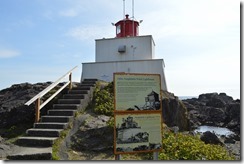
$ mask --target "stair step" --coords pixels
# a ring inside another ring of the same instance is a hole
[[[61,110],[67,111],[65,110],[69,111],[67,110],[73,110],[77,111],[78,109],[65,108],[61,109],[51,108],[53,109],[48,109],[51,110],[58,110],[63,111]],[[83,105],[79,106],[82,107],[83,107]],[[79,109],[80,109],[80,108],[79,107]]]
[[[68,99],[84,99],[85,97],[85,95],[83,94],[65,94],[63,97],[63,98]]]
[[[57,137],[34,137],[26,136],[24,137],[19,137],[17,141],[16,140],[18,146],[19,145],[24,146],[31,147],[29,146],[33,147],[31,146],[36,147],[51,147],[53,144],[56,138],[57,140]]]
[[[55,110],[50,110],[48,111],[48,115],[53,116],[74,116],[76,111],[78,110],[57,110],[53,109]]]
[[[95,82],[99,80],[97,79],[85,79],[82,81],[91,81]]]
[[[60,123],[46,122],[38,122],[40,123],[35,123],[34,126],[34,128],[41,129],[66,129],[68,125],[68,123]]]
[[[80,99],[60,99],[59,98],[58,103],[63,104],[81,104],[82,100]]]
[[[88,90],[80,90],[76,89],[78,90],[72,90],[68,91],[68,93],[73,94],[88,94]]]
[[[78,104],[54,104],[53,107],[55,109],[77,109],[82,105]]]
[[[42,148],[33,148],[35,147],[31,148],[23,147],[24,148],[19,147],[16,153],[11,155],[7,156],[7,159],[12,160],[52,160],[52,147]]]
[[[78,84],[77,87],[86,87],[84,86],[89,87],[94,87],[95,86],[95,82],[94,84],[87,83],[89,84],[83,83],[85,84],[82,83],[80,84]]]
[[[32,128],[34,129],[29,129],[25,132],[29,135],[27,136],[31,136],[46,137],[59,137],[60,133],[62,130],[63,129],[36,129]]]
[[[90,90],[90,86],[76,86],[78,87],[73,87],[72,90],[80,90],[89,91]]]
[[[81,85],[82,84],[89,84],[93,85],[97,82],[93,81],[82,81]]]
[[[67,123],[74,117],[70,116],[42,116],[41,118],[41,122],[47,122],[45,123],[50,122],[52,122],[55,123],[53,122],[58,123]]]

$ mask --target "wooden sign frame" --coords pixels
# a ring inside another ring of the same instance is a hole
[[[162,148],[162,104],[161,85],[161,81],[160,74],[148,74],[126,73],[114,73],[114,118],[115,122],[114,131],[114,154],[118,155],[121,154],[127,154],[143,152],[159,152]]]

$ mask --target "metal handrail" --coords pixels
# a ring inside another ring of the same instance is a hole
[[[67,86],[69,85],[69,89],[72,89],[72,71],[78,67],[79,66],[76,66],[73,68],[61,77],[46,88],[42,91],[27,102],[24,104],[28,106],[34,102],[35,102],[35,122],[39,122],[40,118],[40,109],[41,109],[49,102],[59,93]],[[67,82],[58,90],[51,96],[41,104],[40,99],[52,89],[58,85],[64,78],[68,76],[69,74],[69,81]]]

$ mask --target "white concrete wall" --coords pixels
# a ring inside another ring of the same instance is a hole
[[[149,36],[140,36],[132,37],[118,38],[104,39],[100,39],[96,40],[96,62],[118,61],[137,60],[141,60],[154,59],[155,45],[154,41],[151,35],[147,35]],[[118,51],[118,47],[123,45],[127,46],[126,47],[126,52],[124,53],[119,53]]]
[[[163,59],[157,59],[153,60],[148,60],[128,61],[110,62],[106,62],[86,63],[82,63],[82,69],[81,82],[85,79],[94,78],[106,81],[113,81],[113,73],[115,72],[136,73],[160,74],[161,76],[161,87],[163,90],[167,90],[166,79],[165,80],[164,67],[164,63]]]

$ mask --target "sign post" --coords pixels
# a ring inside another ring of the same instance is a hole
[[[153,152],[153,160],[158,160],[158,152]]]
[[[133,153],[146,152],[154,152],[153,160],[158,159],[158,153],[162,148],[162,103],[160,75],[158,74],[136,74],[114,73],[114,94],[115,98],[114,113],[115,122],[114,131],[114,154],[116,155],[116,159],[119,160],[121,154]]]

